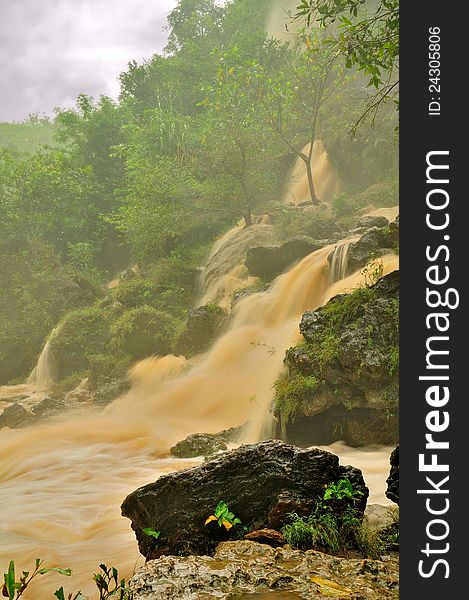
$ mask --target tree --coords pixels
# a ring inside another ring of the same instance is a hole
[[[335,55],[330,52],[325,52],[317,38],[309,35],[299,40],[292,49],[273,41],[265,42],[265,47],[269,45],[276,50],[278,60],[272,64],[252,60],[239,61],[236,51],[227,52],[222,56],[224,73],[219,82],[221,87],[227,88],[225,95],[237,96],[250,105],[258,123],[263,124],[257,128],[266,130],[278,140],[292,154],[304,162],[307,174],[310,196],[313,203],[319,202],[314,185],[311,160],[313,152],[313,144],[318,134],[318,127],[322,109],[329,96],[341,81]],[[309,144],[307,151],[303,149]]]
[[[224,209],[236,216],[243,216],[246,228],[252,224],[252,210],[266,203],[275,193],[278,183],[276,158],[280,155],[281,147],[267,127],[257,104],[246,90],[246,82],[243,76],[242,67],[238,66],[240,59],[239,49],[235,47],[225,52],[214,50],[218,57],[217,84],[206,89],[207,96],[201,104],[206,108],[202,128],[202,146],[199,158],[199,169],[203,172],[207,164],[215,174],[217,185],[228,203]]]
[[[354,131],[369,114],[375,117],[381,105],[390,99],[397,101],[399,80],[397,76],[399,55],[399,0],[379,0],[375,3],[367,3],[363,0],[302,0],[298,6],[294,15],[294,19],[302,19],[308,28],[318,21],[323,28],[328,28],[327,44],[345,57],[345,63],[348,68],[355,68],[368,78],[368,85],[376,90],[368,102],[365,110],[355,124]],[[331,29],[330,25],[336,25],[335,29]]]

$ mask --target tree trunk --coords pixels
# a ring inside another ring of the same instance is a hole
[[[244,229],[248,228],[249,227],[253,224],[252,221],[252,216],[250,207],[247,207],[243,214],[243,216],[245,223]]]
[[[307,173],[309,190],[311,198],[312,201],[314,205],[319,205],[321,201],[317,198],[316,194],[313,180],[313,176],[311,162],[308,156],[308,158],[305,162],[306,169]]]

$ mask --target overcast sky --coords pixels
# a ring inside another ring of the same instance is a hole
[[[132,59],[140,61],[165,47],[167,33],[163,30],[168,12],[176,5],[176,0],[0,0],[0,121],[22,120],[30,113],[40,112],[51,115],[54,107],[72,106],[80,92],[97,97],[100,93],[116,97],[118,92],[118,76]]]

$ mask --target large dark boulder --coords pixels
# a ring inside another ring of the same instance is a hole
[[[245,264],[250,274],[253,276],[259,277],[266,280],[270,279],[283,270],[283,262],[281,258],[279,246],[259,246],[248,250]]]
[[[373,286],[335,297],[318,310],[305,312],[299,326],[305,342],[287,350],[285,361],[288,371],[277,384],[276,411],[288,441],[299,445],[328,444],[340,439],[353,446],[396,443],[398,433],[398,391],[399,345],[398,316],[399,272],[395,271],[382,278]]]
[[[260,277],[265,280],[269,280],[281,273],[296,261],[301,259],[319,248],[319,246],[304,236],[297,236],[285,242],[279,246],[260,246],[248,249],[245,265],[252,276]]]
[[[361,518],[365,509],[368,491],[360,471],[356,468],[340,466],[336,455],[315,448],[303,450],[276,440],[252,445],[246,445],[200,466],[162,476],[156,482],[143,486],[127,496],[122,505],[122,514],[130,519],[137,538],[140,551],[148,560],[166,554],[185,555],[189,554],[212,555],[218,543],[229,536],[234,537],[238,528],[240,534],[259,529],[268,528],[279,530],[287,521],[287,514],[293,511],[303,515],[310,514],[323,496],[326,485],[346,477],[350,479],[355,489],[362,492],[356,515]],[[224,501],[235,515],[241,519],[243,526],[235,526],[229,533],[215,523],[205,526],[205,522],[220,501]],[[157,548],[152,537],[145,534],[143,529],[148,527],[161,532]]]
[[[389,499],[398,504],[399,504],[399,446],[397,446],[391,454],[390,459],[390,463],[391,467],[389,476],[386,481],[387,485],[387,489],[385,494]]]
[[[303,258],[320,247],[304,236],[297,236],[284,242],[280,247],[280,254],[281,258],[284,263],[286,268],[294,262]]]
[[[219,306],[210,304],[193,309],[189,313],[185,330],[181,334],[176,345],[176,353],[186,356],[191,356],[203,352],[207,350],[218,334],[226,321],[227,313]]]

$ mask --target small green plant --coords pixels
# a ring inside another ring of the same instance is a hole
[[[354,500],[359,498],[360,496],[364,496],[362,492],[358,490],[354,490],[349,478],[340,479],[337,483],[332,483],[327,486],[322,499],[326,501],[331,500],[336,500],[340,501],[346,499]]]
[[[118,570],[114,567],[108,567],[104,564],[100,564],[101,573],[94,574],[93,577],[99,592],[99,600],[107,600],[112,597],[121,600],[132,600],[133,595],[131,591],[127,588],[125,579],[119,579],[118,574]]]
[[[149,528],[143,528],[143,532],[147,535],[152,537],[157,540],[160,537],[161,533],[160,531],[156,531],[151,528],[147,527]]]
[[[37,558],[35,562],[35,569],[31,572],[27,571],[23,571],[18,581],[16,581],[15,564],[14,560],[10,560],[8,571],[4,575],[4,584],[2,590],[2,596],[7,598],[10,600],[16,600],[22,596],[24,591],[27,589],[32,580],[41,575],[51,572],[55,572],[67,576],[71,576],[72,572],[70,568],[62,569],[57,567],[41,568],[43,561]]]
[[[290,523],[285,525],[281,531],[287,543],[293,547],[303,550],[307,550],[316,547],[322,548],[331,552],[335,552],[339,550],[340,546],[339,533],[336,519],[329,513],[322,513],[318,509],[314,514],[308,517],[304,518],[293,512],[288,515]]]
[[[217,521],[220,527],[224,526],[226,530],[230,530],[234,525],[241,524],[241,520],[234,515],[229,509],[227,505],[224,501],[220,501],[216,507],[213,515],[211,515],[206,519],[205,524],[206,525],[213,521]]]
[[[74,594],[69,592],[66,596],[62,585],[59,589],[54,592],[54,596],[59,600],[87,600],[85,596],[81,593],[81,591]]]

